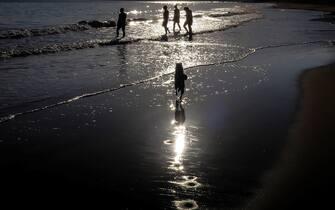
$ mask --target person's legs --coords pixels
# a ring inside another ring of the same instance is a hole
[[[120,27],[118,26],[117,25],[116,36],[117,38],[119,35],[119,31]]]
[[[176,95],[177,97],[180,91],[182,94],[183,89],[179,87],[176,89]]]
[[[173,25],[173,32],[175,32],[175,26],[176,22],[174,22]]]
[[[186,26],[187,25],[188,25],[186,21],[183,26],[187,33],[188,35],[189,32]]]
[[[184,88],[180,88],[181,93],[180,98],[181,101],[182,99],[182,97],[184,93],[184,89],[186,88],[182,87]]]
[[[125,26],[122,26],[123,36],[124,38],[125,36]]]
[[[179,31],[181,31],[181,27],[178,21],[177,25],[178,23]]]
[[[192,27],[189,23],[188,25],[189,29],[189,33],[192,37]]]

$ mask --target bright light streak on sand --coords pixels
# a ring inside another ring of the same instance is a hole
[[[182,170],[183,168],[182,161],[182,157],[185,150],[186,133],[186,129],[185,126],[176,126],[174,134],[175,138],[174,147],[174,152],[175,154],[173,164],[177,170]]]

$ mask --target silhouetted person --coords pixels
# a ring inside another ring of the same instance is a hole
[[[169,18],[169,10],[168,12],[166,4],[163,8],[164,12],[163,10],[163,22],[162,26],[164,27],[165,31],[165,35],[167,35],[168,31],[170,34],[170,32],[167,26]]]
[[[188,75],[184,74],[182,63],[178,63],[176,64],[175,75],[175,86],[176,95],[177,97],[179,91],[180,93],[180,98],[178,99],[182,100],[182,97],[184,93],[185,89],[185,80],[187,80],[187,76]]]
[[[177,125],[182,125],[185,121],[186,117],[185,119],[185,113],[184,108],[183,108],[181,103],[177,100],[176,99],[175,115],[175,120]]]
[[[188,7],[184,7],[184,9],[186,13],[186,19],[184,25],[184,27],[187,32],[187,35],[188,33],[191,37],[192,35],[192,31],[193,17],[192,12]],[[185,27],[188,26],[188,29]]]
[[[122,29],[123,35],[122,37],[125,37],[125,28],[127,15],[124,11],[124,8],[122,8],[121,7],[120,12],[117,23],[117,38],[119,35],[119,30]]]
[[[181,28],[179,22],[180,24],[180,10],[179,10],[177,5],[174,6],[175,10],[174,8],[174,12],[173,23],[174,21],[173,26],[173,32],[175,32],[175,25],[177,24],[179,28],[179,31],[181,31]]]

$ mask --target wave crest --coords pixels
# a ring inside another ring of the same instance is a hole
[[[69,25],[56,26],[44,28],[36,29],[23,28],[21,29],[14,29],[10,30],[0,31],[0,39],[18,39],[27,37],[38,36],[52,35],[56,34],[60,34],[72,31],[74,32],[87,30],[90,28],[86,25],[78,24],[67,24]]]

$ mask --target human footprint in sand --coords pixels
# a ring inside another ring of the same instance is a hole
[[[187,80],[187,76],[188,75],[184,74],[184,70],[182,64],[183,63],[176,63],[175,74],[175,92],[177,97],[179,92],[180,92],[180,102],[182,99],[182,97],[184,93],[185,89],[185,80]]]

